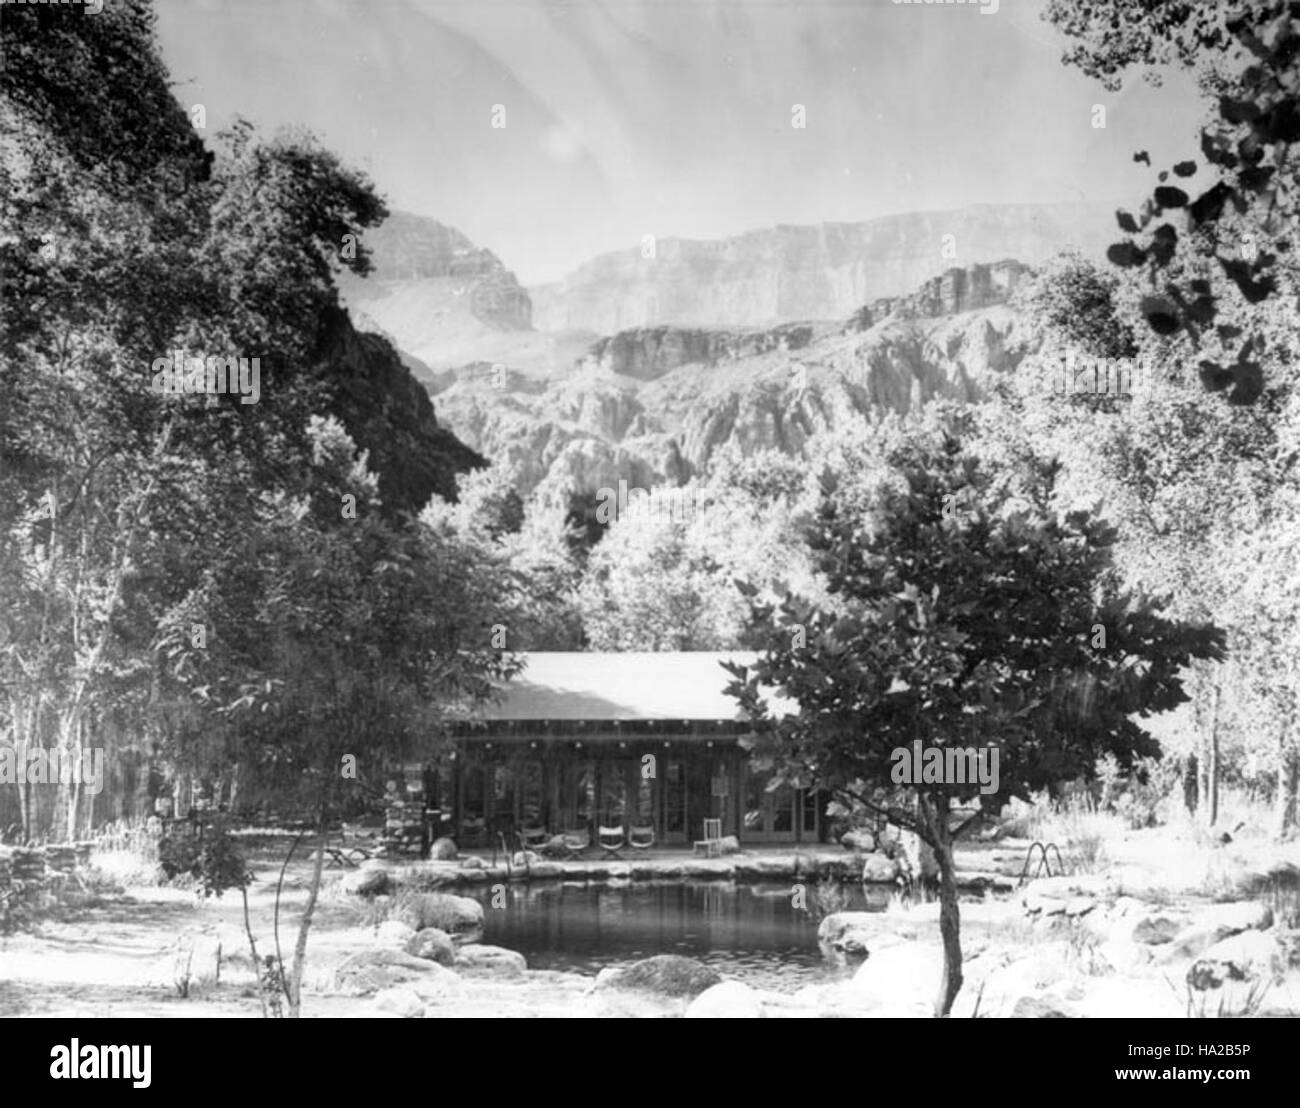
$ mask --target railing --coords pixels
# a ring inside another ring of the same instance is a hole
[[[1048,854],[1049,849],[1055,853],[1057,864],[1057,875],[1063,875],[1065,869],[1059,847],[1054,843],[1043,844],[1039,841],[1034,841],[1028,849],[1026,859],[1018,880],[1018,887],[1024,884],[1036,849],[1040,852],[1039,866],[1030,880],[1035,879],[1046,869],[1048,878],[1053,876]]]

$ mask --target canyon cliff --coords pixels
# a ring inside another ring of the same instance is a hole
[[[531,288],[534,326],[543,331],[587,331],[605,335],[663,324],[685,327],[766,327],[794,320],[842,320],[872,300],[905,295],[954,266],[964,267],[1011,257],[1033,266],[1071,244],[1087,255],[1100,255],[1114,236],[1113,210],[1092,205],[978,205],[956,211],[896,215],[863,222],[773,227],[715,241],[663,238],[653,244],[653,257],[637,248],[597,256],[560,282]]]

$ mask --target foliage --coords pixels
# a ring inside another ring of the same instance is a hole
[[[1084,4],[1052,0],[1044,16],[1076,42],[1064,59],[1115,89],[1125,69],[1174,65],[1195,69],[1216,105],[1199,138],[1206,176],[1197,160],[1188,158],[1158,173],[1159,182],[1138,213],[1117,212],[1117,222],[1128,237],[1110,247],[1108,258],[1117,266],[1143,272],[1147,287],[1140,306],[1148,327],[1158,335],[1185,335],[1196,350],[1199,379],[1207,390],[1223,393],[1235,404],[1255,403],[1268,387],[1261,357],[1269,350],[1267,334],[1236,319],[1242,306],[1260,305],[1271,298],[1294,302],[1296,288],[1295,238],[1299,195],[1294,148],[1300,136],[1300,113],[1295,94],[1300,52],[1300,15],[1288,0],[1246,0],[1222,5],[1179,2],[1155,6],[1138,0],[1101,0]],[[1195,196],[1181,187],[1199,177]]]

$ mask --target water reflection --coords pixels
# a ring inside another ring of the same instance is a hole
[[[620,886],[561,884],[506,887],[504,908],[493,908],[491,891],[479,891],[485,910],[485,942],[521,951],[533,969],[556,969],[593,973],[607,965],[663,953],[687,954],[758,987],[792,989],[827,976],[816,942],[817,921],[807,910],[794,907],[791,883],[752,884],[664,881]],[[846,909],[882,911],[889,898],[888,888],[845,885]],[[810,903],[815,898],[815,885],[804,893]]]

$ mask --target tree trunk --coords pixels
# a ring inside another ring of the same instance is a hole
[[[242,899],[244,924],[249,945],[253,969],[258,982],[258,991],[263,1019],[268,1017],[267,993],[263,977],[263,965],[256,946],[256,942],[251,927],[251,923],[246,886],[241,886],[240,891]]]
[[[1280,842],[1295,824],[1296,819],[1297,792],[1300,787],[1300,756],[1284,747],[1279,756],[1278,778],[1275,799],[1273,837]]]
[[[301,920],[295,947],[289,992],[289,1018],[299,1018],[301,1010],[301,982],[304,969],[308,935],[321,884],[325,852],[324,846],[325,820],[323,811],[317,821],[318,848],[315,854],[309,897]]]
[[[948,822],[948,800],[944,797],[936,803],[922,794],[920,805],[927,838],[934,851],[939,873],[940,915],[940,930],[944,951],[943,971],[935,1007],[935,1018],[947,1018],[963,983],[962,967],[963,960],[960,942],[960,918],[952,838]]]
[[[1220,764],[1220,738],[1219,729],[1221,685],[1216,681],[1213,689],[1209,732],[1209,764],[1207,769],[1208,785],[1208,824],[1211,828],[1216,824],[1218,815]]]

